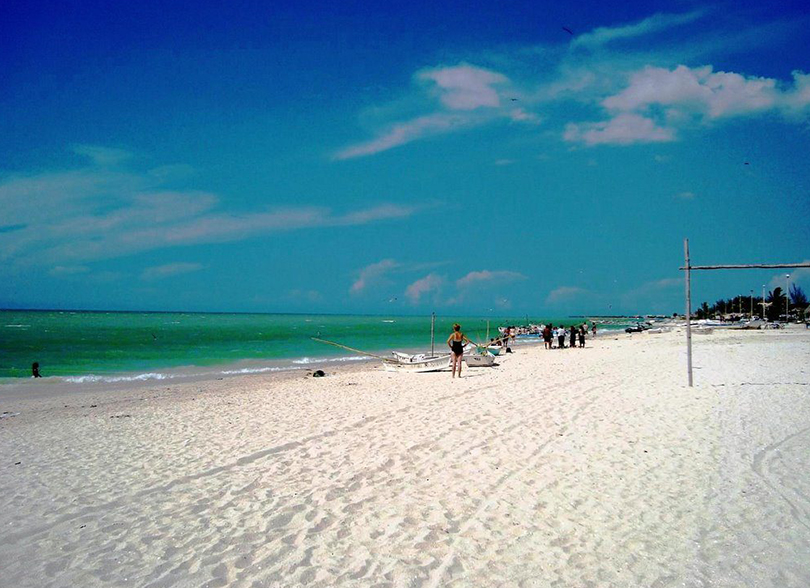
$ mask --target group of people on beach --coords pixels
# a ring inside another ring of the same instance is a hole
[[[546,349],[553,349],[576,348],[574,347],[584,348],[588,328],[586,322],[578,326],[574,325],[567,327],[561,325],[556,327],[552,324],[545,325],[541,334]],[[595,322],[590,330],[595,338],[597,329]],[[565,342],[567,337],[570,341],[567,346]]]
[[[583,323],[578,326],[574,325],[567,327],[561,325],[557,327],[550,323],[543,326],[540,333],[546,349],[580,348],[584,348],[588,327],[587,323]],[[461,376],[464,347],[467,344],[475,344],[464,335],[459,324],[455,322],[452,332],[447,340],[447,344],[451,351],[451,357],[452,377]],[[489,345],[500,345],[507,346],[509,339],[515,337],[511,327],[504,332],[503,338],[491,341]],[[597,332],[597,327],[595,321],[591,328],[591,333],[594,338]],[[570,342],[567,346],[565,341],[568,336]]]

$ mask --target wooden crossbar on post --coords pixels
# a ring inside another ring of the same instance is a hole
[[[746,269],[774,269],[797,268],[810,268],[810,262],[793,263],[785,264],[738,264],[695,266],[690,265],[689,248],[688,239],[684,239],[685,266],[678,269],[685,272],[686,322],[688,387],[693,387],[692,352],[691,329],[691,271],[698,270]],[[763,292],[763,316],[764,314],[764,290]],[[786,291],[786,296],[789,297],[790,293]],[[788,320],[787,312],[786,308],[786,320]]]
[[[680,267],[679,270],[706,270],[729,269],[770,269],[793,268],[810,268],[810,262],[801,262],[803,263],[783,264],[753,264],[721,265],[699,266]]]

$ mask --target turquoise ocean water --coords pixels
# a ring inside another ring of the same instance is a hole
[[[317,336],[368,351],[386,352],[393,349],[428,350],[430,345],[430,317],[276,314],[160,313],[132,312],[0,311],[0,378],[30,377],[32,362],[39,362],[42,376],[101,378],[124,374],[143,378],[161,378],[160,371],[192,366],[231,366],[237,371],[262,371],[295,367],[322,360],[349,361],[361,358],[347,351],[312,341],[310,337]],[[441,350],[454,322],[460,322],[470,339],[484,342],[488,319],[478,317],[436,316],[436,347]],[[525,323],[525,318],[494,317],[490,319],[491,336],[497,336],[497,325]],[[582,319],[529,316],[533,323],[574,324]],[[223,367],[223,374],[234,372]]]

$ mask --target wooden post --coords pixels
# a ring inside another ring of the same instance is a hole
[[[432,312],[431,321],[431,357],[435,357],[434,349],[435,333],[435,312]]]
[[[687,356],[688,386],[693,388],[692,353],[691,326],[691,283],[689,249],[688,239],[684,239],[685,267],[686,320]]]

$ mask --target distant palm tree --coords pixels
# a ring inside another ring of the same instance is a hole
[[[780,287],[778,287],[771,291],[766,298],[766,302],[771,304],[767,308],[767,318],[772,321],[779,320],[780,316],[780,313],[784,311],[786,299]]]
[[[794,283],[790,287],[790,291],[791,305],[798,307],[803,308],[807,307],[808,303],[808,299],[802,288]]]
[[[709,315],[710,309],[707,303],[704,301],[701,305],[699,309],[699,318],[707,318]]]

